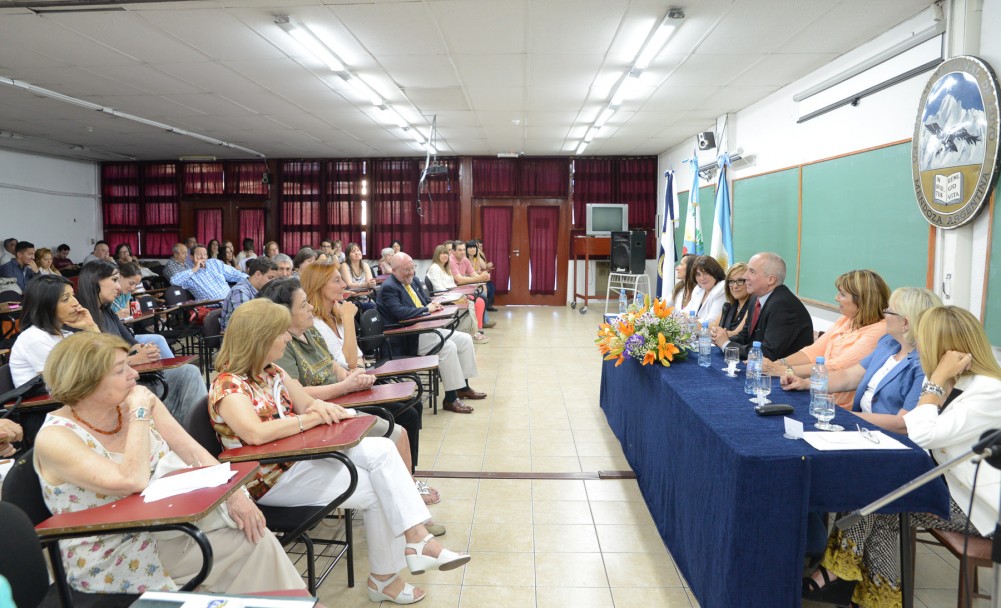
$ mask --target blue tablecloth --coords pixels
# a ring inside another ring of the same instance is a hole
[[[617,368],[607,361],[602,370],[601,407],[620,442],[663,539],[703,608],[800,607],[802,566],[806,540],[806,518],[809,511],[833,512],[857,509],[933,467],[930,457],[903,436],[894,436],[910,446],[911,450],[819,452],[802,440],[783,438],[783,416],[759,417],[743,391],[744,377],[726,378],[722,354],[715,349],[711,368],[699,368],[694,356],[667,369],[659,365],[643,366],[629,359]],[[948,515],[949,494],[944,482],[940,479],[886,507],[885,512],[930,512]],[[795,406],[794,417],[811,430],[814,420],[808,413],[809,392],[782,392],[777,381],[771,401]],[[863,420],[839,408],[833,422],[852,429]]]

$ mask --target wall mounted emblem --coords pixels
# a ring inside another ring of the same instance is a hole
[[[961,226],[973,220],[989,198],[997,179],[999,148],[999,106],[997,78],[990,66],[977,57],[962,56],[944,61],[936,68],[923,92],[912,141],[912,173],[917,202],[922,213],[931,224],[947,229]]]

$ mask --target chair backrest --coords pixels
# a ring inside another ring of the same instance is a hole
[[[40,605],[49,590],[48,573],[40,542],[30,519],[18,506],[9,502],[0,502],[0,572],[10,584],[15,605],[22,607],[32,607]]]
[[[22,302],[22,294],[12,290],[5,290],[0,292],[0,302]]]
[[[208,346],[215,348],[219,346],[221,339],[221,319],[222,309],[214,309],[205,316],[203,321],[202,334],[205,338],[211,338],[206,340]]]
[[[12,377],[9,364],[0,365],[0,394],[5,393],[15,388]]]
[[[172,286],[167,288],[164,294],[164,298],[165,302],[168,307],[193,300],[193,297],[188,290],[176,286]]]
[[[38,476],[33,467],[33,449],[28,449],[14,464],[9,471],[2,485],[2,500],[14,504],[27,515],[34,526],[52,516],[42,497],[42,490]]]
[[[433,294],[434,292],[433,284],[428,276],[425,276],[424,283],[428,294]]]
[[[359,333],[358,340],[358,345],[366,356],[370,356],[379,352],[386,340],[384,333],[384,324],[376,308],[362,311],[360,322],[358,328]]]
[[[208,397],[203,397],[189,410],[185,418],[181,423],[190,436],[194,439],[214,457],[221,453],[222,448],[215,433],[208,410]]]
[[[148,295],[140,295],[135,298],[143,312],[152,312],[156,307],[156,300],[153,296],[146,294]]]

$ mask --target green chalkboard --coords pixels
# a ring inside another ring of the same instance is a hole
[[[836,293],[833,283],[838,275],[853,269],[870,268],[879,273],[892,289],[905,286],[925,286],[928,266],[929,226],[917,207],[911,179],[910,142],[802,166],[802,228],[798,294],[802,298],[833,304]]]
[[[995,210],[993,214],[993,219],[991,229],[991,236],[990,265],[988,275],[987,295],[984,312],[984,326],[991,343],[995,345],[1001,344],[1001,214]]]
[[[795,291],[796,285],[798,248],[799,166],[789,169],[734,181],[732,194],[733,206],[733,228],[734,256],[737,261],[746,262],[756,253],[766,251],[778,253],[785,260],[787,267],[786,285]]]
[[[715,204],[715,184],[699,187],[699,200],[700,218],[704,247],[704,253],[708,255],[710,250],[713,228]],[[686,221],[689,196],[689,191],[685,191],[678,194],[678,200],[679,222],[675,240],[677,248],[676,259],[680,259]]]

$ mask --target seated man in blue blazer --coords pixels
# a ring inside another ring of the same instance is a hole
[[[418,281],[414,281],[416,267],[411,257],[401,251],[391,258],[392,273],[380,287],[377,297],[377,309],[387,327],[397,326],[402,321],[442,310],[441,304],[432,302]],[[445,390],[443,409],[457,413],[472,413],[473,408],[463,403],[460,399],[483,399],[487,394],[477,392],[469,387],[467,379],[478,374],[472,338],[468,333],[452,332],[438,353],[440,373]],[[440,343],[439,337],[433,333],[447,334],[436,332],[430,332],[417,335],[416,345],[411,342],[408,346],[409,354],[426,354]]]
[[[746,359],[753,342],[761,341],[764,357],[770,360],[778,360],[788,356],[813,343],[813,329],[812,320],[805,306],[784,284],[786,269],[785,261],[776,253],[763,252],[755,255],[748,261],[748,270],[745,275],[747,292],[752,296],[749,306],[750,316],[739,334],[728,340],[727,332],[717,327],[713,329],[713,339],[718,346],[725,350],[726,346],[735,345],[739,347],[741,359]]]

